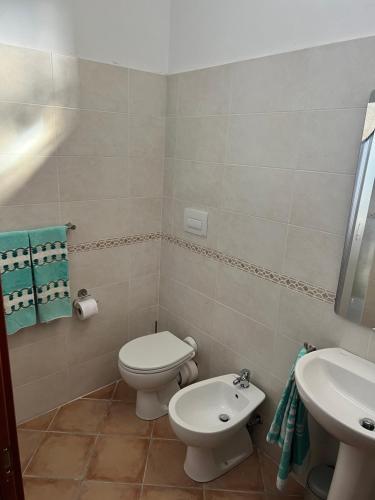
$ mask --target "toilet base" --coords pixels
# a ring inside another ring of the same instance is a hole
[[[140,419],[147,420],[153,420],[165,415],[168,414],[168,405],[170,400],[175,393],[180,390],[177,379],[175,379],[157,391],[145,391],[139,390],[137,391],[136,406],[136,414]]]
[[[210,481],[224,474],[249,457],[253,452],[253,447],[251,438],[246,428],[242,428],[235,434],[217,448],[204,448],[189,446],[187,448],[184,470],[189,477],[198,482],[205,482]]]

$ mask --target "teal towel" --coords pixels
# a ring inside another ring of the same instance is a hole
[[[0,270],[7,334],[12,334],[23,328],[36,324],[36,314],[30,253],[28,232],[24,231],[16,231],[7,233],[0,233]]]
[[[309,453],[310,444],[308,427],[307,412],[304,405],[299,396],[295,380],[295,366],[299,359],[307,353],[306,349],[302,348],[299,352],[290,372],[289,378],[277,408],[275,416],[266,438],[269,443],[277,443],[282,449],[277,478],[277,487],[280,491],[285,487],[290,470],[301,472],[306,465]]]
[[[68,255],[66,237],[66,226],[58,226],[29,231],[29,235],[31,251],[38,320],[41,322],[47,322],[59,318],[72,316],[72,307],[70,297]]]

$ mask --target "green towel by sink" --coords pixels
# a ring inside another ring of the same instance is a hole
[[[29,243],[28,231],[14,231],[16,232],[0,233],[0,270],[7,334],[12,334],[23,328],[36,324],[36,313],[34,296],[33,281]]]
[[[31,251],[38,320],[41,322],[47,322],[59,318],[72,316],[72,307],[70,298],[68,257],[66,235],[66,226],[58,226],[29,231],[29,235]]]
[[[289,378],[277,408],[275,416],[266,438],[269,443],[277,443],[282,449],[277,479],[277,487],[280,491],[285,487],[289,472],[292,470],[298,473],[304,469],[308,458],[310,445],[307,416],[307,412],[304,405],[299,396],[295,380],[295,366],[299,359],[307,353],[306,349],[302,348],[299,352],[290,372]]]

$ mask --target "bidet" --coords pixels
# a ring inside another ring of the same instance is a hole
[[[187,445],[187,449],[184,467],[186,474],[197,482],[204,482],[212,480],[230,470],[251,455],[253,451],[252,441],[246,427],[252,413],[264,400],[265,394],[253,384],[241,388],[234,384],[237,378],[234,373],[205,380],[184,388],[173,396],[169,404],[169,416],[172,428],[179,439]]]

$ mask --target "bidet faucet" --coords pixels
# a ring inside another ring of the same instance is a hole
[[[240,370],[239,376],[234,379],[233,382],[234,385],[240,384],[240,388],[248,388],[250,384],[250,370],[245,368]]]

